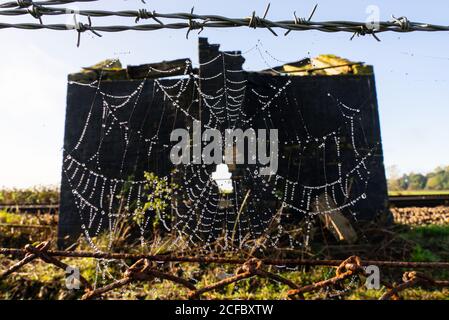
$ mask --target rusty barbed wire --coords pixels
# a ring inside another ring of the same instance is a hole
[[[187,280],[177,276],[162,272],[158,271],[155,266],[150,260],[144,259],[140,259],[125,271],[124,278],[118,280],[114,282],[103,287],[88,291],[82,298],[84,300],[93,299],[100,296],[105,293],[114,289],[122,287],[134,281],[150,281],[156,278],[163,280],[168,280],[175,283],[179,284],[191,290],[196,291],[196,287],[191,283]]]
[[[254,277],[265,278],[286,285],[291,289],[286,295],[291,299],[304,299],[304,293],[310,293],[338,286],[343,286],[345,281],[354,277],[367,277],[368,275],[363,266],[374,263],[376,261],[363,261],[357,256],[352,256],[343,261],[331,260],[324,261],[316,260],[303,260],[303,265],[310,265],[315,266],[322,265],[336,267],[335,276],[315,283],[304,285],[299,285],[286,278],[268,271],[264,267],[268,265],[287,261],[289,263],[293,260],[285,259],[277,259],[273,260],[252,258],[248,259],[228,259],[209,257],[199,257],[186,259],[185,257],[166,259],[162,256],[150,256],[122,254],[109,254],[99,257],[97,252],[87,254],[86,252],[58,252],[49,250],[50,240],[36,246],[28,245],[23,249],[0,249],[0,254],[25,254],[24,258],[11,266],[0,274],[0,281],[38,258],[43,262],[52,264],[65,271],[68,265],[55,258],[55,256],[76,258],[87,257],[102,259],[128,259],[132,257],[141,257],[123,273],[123,277],[102,287],[94,289],[87,280],[80,275],[79,280],[84,288],[84,294],[80,299],[91,299],[100,298],[106,293],[115,289],[120,288],[135,282],[150,281],[157,279],[169,281],[182,286],[188,289],[187,299],[199,299],[202,294],[220,289],[237,282]],[[217,282],[201,287],[197,287],[187,279],[159,270],[157,262],[166,261],[213,263],[227,263],[239,265],[234,274]],[[449,281],[435,280],[429,276],[417,271],[408,271],[403,274],[403,283],[394,286],[384,281],[380,282],[387,290],[380,298],[380,300],[399,299],[399,293],[414,286],[421,286],[443,288],[449,287]],[[442,263],[412,263],[411,262],[391,262],[385,266],[391,266],[400,267],[413,265],[423,267],[434,265],[441,268]],[[383,263],[378,261],[378,265]],[[445,263],[447,268],[449,264]]]
[[[397,296],[400,292],[406,290],[404,289],[410,288],[415,286],[436,287],[442,288],[443,287],[449,287],[449,281],[434,280],[434,279],[420,272],[414,271],[409,271],[404,273],[402,278],[403,282],[395,287],[393,287],[381,296],[379,300],[390,300],[393,296]]]
[[[316,10],[316,5],[308,18],[298,18],[295,11],[293,20],[285,20],[273,21],[266,18],[270,7],[269,4],[262,17],[257,16],[254,10],[250,16],[243,18],[233,18],[217,15],[202,15],[193,13],[193,8],[190,13],[160,13],[146,9],[119,11],[95,10],[80,10],[76,12],[72,9],[47,7],[43,5],[38,5],[36,1],[30,6],[34,6],[34,16],[53,15],[62,15],[73,14],[90,17],[133,17],[136,23],[143,19],[154,19],[157,24],[90,26],[89,30],[99,32],[146,31],[151,31],[165,29],[187,29],[187,34],[192,30],[202,30],[206,28],[232,28],[243,27],[267,29],[276,36],[275,28],[286,30],[285,35],[292,31],[303,31],[312,30],[332,33],[337,32],[345,32],[352,33],[352,38],[356,35],[372,35],[378,40],[377,34],[385,32],[398,32],[403,33],[419,31],[428,32],[449,31],[449,26],[410,21],[404,16],[397,18],[393,16],[391,21],[379,21],[377,30],[372,28],[365,22],[347,21],[312,21],[311,19]],[[9,23],[0,23],[0,29],[13,28],[31,30],[47,29],[52,30],[70,30],[77,29],[76,25],[59,24]],[[29,7],[7,10],[1,10],[0,15],[10,16],[31,14]],[[180,20],[183,22],[165,23],[160,19],[173,20]]]
[[[141,254],[121,253],[78,251],[47,250],[46,254],[53,257],[70,258],[87,258],[117,260],[133,260],[146,259],[150,261],[166,262],[200,263],[213,264],[211,263],[222,264],[228,264],[241,265],[245,263],[248,259],[235,258],[213,257],[205,257],[207,256],[198,257],[163,255],[153,255]],[[389,268],[420,268],[443,269],[449,269],[449,262],[421,262],[399,261],[388,261],[366,260],[362,262],[362,266],[373,265]],[[298,266],[339,266],[342,261],[338,260],[297,259],[273,259],[267,258],[261,260],[264,265],[279,266],[279,265]],[[0,248],[0,255],[23,255],[27,254],[27,249],[7,248]]]
[[[47,254],[47,251],[50,246],[51,242],[47,241],[41,243],[35,247],[31,245],[27,245],[24,250],[27,252],[24,259],[23,259],[16,264],[12,266],[2,273],[0,273],[0,280],[21,268],[26,264],[27,264],[38,258],[44,262],[55,266],[65,271],[69,266],[54,257]],[[84,277],[80,275],[79,279],[81,283],[85,286],[86,290],[91,290],[92,288],[89,283]]]
[[[332,278],[308,285],[289,291],[288,295],[290,299],[295,299],[297,295],[304,300],[304,293],[316,291],[342,282],[350,277],[351,277],[360,273],[364,274],[364,270],[361,264],[360,258],[356,256],[352,256],[345,260],[337,267],[336,272],[336,276]]]

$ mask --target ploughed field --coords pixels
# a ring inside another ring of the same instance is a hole
[[[440,206],[438,207],[417,207],[395,208],[390,209],[394,217],[394,221],[398,224],[413,225],[449,225],[449,207],[445,206]]]

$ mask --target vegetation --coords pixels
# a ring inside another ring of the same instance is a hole
[[[0,282],[0,299],[78,299],[83,295],[83,290],[68,290],[65,286],[65,272],[51,265],[40,262],[35,262],[24,267],[19,273],[15,273]],[[403,226],[395,226],[392,230],[400,241],[390,242],[391,250],[406,251],[404,258],[411,261],[449,261],[449,225],[437,226]],[[234,284],[219,290],[204,294],[203,299],[286,299],[289,287],[263,278],[252,278]],[[111,291],[104,297],[108,299],[185,299],[188,293],[185,288],[167,281],[154,280],[146,282],[134,283],[124,288]],[[216,282],[235,273],[236,267],[232,265],[169,263],[159,265],[166,271],[188,279],[199,287]],[[97,288],[123,276],[126,266],[122,263],[110,261],[98,261],[90,258],[76,259],[66,258],[61,260],[70,265],[79,267],[82,275],[91,283],[97,283]],[[385,287],[378,290],[366,289],[359,280],[347,281],[343,289],[324,290],[306,295],[306,299],[377,299],[386,291]],[[49,235],[44,232],[24,228],[12,230],[5,226],[0,226],[0,247],[22,247],[28,243],[35,243],[49,239]],[[306,285],[335,276],[335,269],[327,267],[302,268],[292,271],[271,267],[270,270],[298,284]],[[53,216],[48,215],[37,216],[0,212],[0,223],[51,225],[54,231],[56,226]],[[416,287],[404,291],[400,296],[405,299],[449,299],[449,290]],[[161,254],[168,253],[170,240],[168,236],[163,239],[153,240],[147,252]],[[389,282],[400,281],[403,270],[382,269],[382,277]],[[18,257],[2,257],[1,271],[16,262]],[[447,279],[447,272],[425,270],[436,279]],[[123,245],[119,250],[125,252],[142,252],[142,247]],[[110,236],[102,234],[96,240],[100,247],[107,244]],[[80,240],[76,250],[91,250],[85,240]],[[244,252],[228,253],[234,257],[244,257]],[[188,254],[196,254],[191,247]],[[347,251],[344,255],[349,256],[352,251]],[[134,261],[126,261],[127,266]],[[395,257],[383,257],[388,260]]]
[[[178,187],[175,183],[171,183],[165,178],[160,178],[152,172],[145,172],[144,177],[146,181],[144,188],[146,195],[146,201],[142,208],[136,208],[135,211],[134,220],[139,226],[145,224],[145,213],[150,212],[155,213],[152,217],[154,231],[158,230],[159,226],[162,221],[161,217],[163,216],[165,221],[170,221],[172,217],[168,216],[167,211],[173,194]]]
[[[53,215],[45,214],[41,215],[18,213],[12,213],[4,211],[0,211],[0,247],[4,247],[19,248],[23,247],[27,244],[44,241],[44,239],[56,238],[57,217]]]
[[[392,177],[388,182],[388,187],[389,191],[403,192],[404,191],[423,191],[427,192],[431,191],[435,192],[436,191],[449,190],[449,166],[445,167],[437,167],[434,171],[429,173],[425,175],[420,173],[413,173],[405,174],[400,177]]]
[[[373,258],[372,254],[383,254],[374,258],[390,260],[401,259],[412,261],[449,261],[449,224],[443,223],[439,225],[426,225],[402,224],[380,232],[390,235],[391,239],[372,241],[367,239],[347,249],[332,243],[314,245],[305,255],[322,258],[345,257],[356,253],[354,247],[359,246],[367,253],[359,255],[365,258]],[[125,206],[125,200],[121,210],[136,213],[132,221],[124,221],[123,225],[128,227],[132,223],[139,226],[145,217],[150,218],[153,228],[149,247],[130,245],[129,230],[123,227],[114,237],[123,239],[114,242],[113,249],[122,252],[160,254],[169,253],[174,242],[170,235],[162,232],[154,232],[163,228],[160,222],[160,216],[164,214],[164,220],[169,221],[166,210],[177,186],[150,173],[146,173],[145,178],[148,182],[145,188],[147,198],[142,204],[143,209],[138,213],[136,202]],[[83,295],[83,290],[68,290],[65,286],[66,274],[52,265],[37,261],[25,266],[19,273],[15,273],[0,281],[0,299],[78,299]],[[57,218],[51,214],[35,215],[0,211],[0,247],[11,247],[18,248],[30,243],[36,243],[56,237]],[[289,288],[276,282],[260,278],[251,278],[231,285],[222,289],[204,294],[203,299],[286,299]],[[153,280],[147,282],[133,283],[124,288],[111,291],[104,297],[108,299],[185,299],[188,293],[185,288],[168,281]],[[236,265],[165,263],[158,265],[168,272],[185,278],[201,287],[221,280],[236,273]],[[131,265],[133,261],[118,262],[97,260],[88,258],[78,259],[65,258],[61,260],[70,265],[79,267],[82,275],[91,283],[102,286],[122,277],[127,265]],[[344,287],[307,294],[305,299],[378,299],[387,289],[374,290],[368,289],[358,280],[348,281]],[[13,204],[28,203],[57,203],[59,197],[57,188],[37,188],[25,190],[5,190],[0,193],[1,197],[0,202]],[[301,268],[291,271],[270,266],[270,270],[298,284],[306,285],[335,276],[335,269],[327,267]],[[449,299],[449,289],[438,289],[417,287],[408,289],[401,293],[403,299]],[[407,270],[382,269],[382,278],[388,282],[401,282],[401,273]],[[416,184],[420,179],[408,176],[401,183],[408,181],[407,187],[424,186],[419,193],[434,192],[426,189],[427,183]],[[19,257],[10,256],[6,257],[0,256],[0,270],[4,270],[18,261]],[[110,234],[100,234],[95,240],[99,248],[107,248],[110,240]],[[449,275],[448,271],[436,270],[424,270],[435,279],[447,279]],[[91,250],[89,244],[81,239],[74,250]],[[241,251],[226,253],[233,257],[245,257],[245,253]],[[187,247],[188,255],[205,254],[193,248]],[[442,172],[437,170],[433,173],[443,176],[449,172],[449,167]],[[396,190],[401,193],[411,193],[412,189]]]
[[[402,190],[390,191],[389,189],[388,194],[391,196],[410,195],[436,195],[434,194],[443,195],[449,195],[449,190],[437,190],[439,191],[433,190]]]
[[[0,190],[0,204],[9,205],[30,204],[28,205],[49,204],[55,204],[59,203],[59,188],[50,186],[37,186],[39,187],[27,188],[23,189],[17,188],[13,188]]]
[[[435,225],[430,225],[426,226],[418,226],[410,228],[406,232],[402,232],[401,236],[406,239],[414,242],[414,246],[410,256],[411,261],[449,261],[449,225],[443,225],[439,226]]]

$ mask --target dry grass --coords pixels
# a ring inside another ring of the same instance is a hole
[[[403,226],[389,230],[365,231],[371,237],[382,237],[382,241],[372,241],[381,246],[387,246],[381,250],[378,248],[377,255],[386,259],[402,256],[407,260],[424,261],[444,260],[449,261],[449,226]],[[65,286],[65,273],[53,266],[40,262],[35,262],[26,266],[17,273],[0,282],[0,299],[78,299],[83,294],[82,290],[67,290]],[[229,286],[221,290],[204,294],[203,299],[286,299],[289,288],[266,279],[251,278]],[[138,283],[105,294],[105,299],[184,299],[187,295],[186,289],[170,282],[156,279],[150,282]],[[210,284],[235,273],[236,266],[172,263],[164,263],[159,266],[164,270],[188,279],[199,286]],[[87,259],[75,259],[65,258],[65,263],[79,267],[83,276],[89,281],[100,286],[119,278],[132,261],[110,262]],[[385,289],[377,290],[367,290],[360,282],[348,282],[345,290],[325,290],[305,296],[309,299],[375,299],[381,296]],[[303,268],[293,271],[271,267],[273,271],[298,284],[304,285],[332,277],[335,273],[335,269],[327,267]],[[21,247],[25,244],[48,240],[48,234],[19,228],[12,230],[0,229],[0,247]],[[0,213],[0,221],[5,223],[50,224],[54,237],[55,221],[53,216],[29,216],[18,214]],[[424,288],[413,288],[405,291],[401,296],[405,299],[449,299],[449,291]],[[154,238],[146,252],[165,253],[173,249],[171,245],[173,239],[165,238]],[[117,249],[132,252],[141,252],[140,246],[130,246],[124,238],[116,243]],[[403,270],[382,270],[384,279],[400,281]],[[326,250],[322,244],[314,246],[315,254],[323,258],[334,251],[329,243]],[[0,262],[0,271],[17,261],[15,257],[1,257]],[[448,279],[449,272],[431,272],[435,279]],[[343,245],[337,255],[348,256],[354,252],[354,247],[348,247],[345,252]],[[85,241],[80,241],[77,250],[90,249]],[[190,254],[202,254],[202,252],[193,250],[187,246]],[[371,246],[365,254],[375,254]],[[234,256],[244,256],[245,252],[235,252]],[[96,241],[106,243],[107,236]],[[355,244],[362,247],[367,245],[366,240],[360,244]],[[365,257],[362,251],[360,256]]]

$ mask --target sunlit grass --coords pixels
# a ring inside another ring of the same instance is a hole
[[[78,299],[84,294],[83,290],[68,290],[65,285],[65,275],[64,271],[45,263],[36,261],[0,282],[0,299]],[[449,226],[403,226],[397,234],[415,244],[406,260],[415,261],[449,261]],[[200,298],[205,299],[287,299],[288,286],[267,279],[254,277],[239,282],[218,290],[206,293]],[[189,292],[186,288],[168,281],[155,280],[138,282],[107,293],[103,298],[110,299],[186,299]],[[163,266],[164,271],[190,280],[199,288],[219,281],[236,273],[238,266],[213,264],[209,265],[180,263],[170,263]],[[79,259],[65,258],[61,260],[73,267],[79,267],[82,275],[91,283],[100,287],[122,277],[125,270],[134,261],[115,262],[101,261],[88,258]],[[347,290],[341,291],[330,289],[306,294],[305,299],[323,299],[336,298],[340,294],[341,298],[358,300],[377,299],[387,290],[383,287],[379,290],[368,289],[358,280],[353,283],[347,282]],[[328,267],[303,268],[293,271],[265,266],[271,271],[286,278],[299,285],[307,285],[335,276],[335,269]],[[20,247],[27,243],[48,240],[47,236],[35,232],[17,231],[13,234],[4,232],[0,237],[0,247]],[[405,290],[400,296],[404,299],[449,299],[449,290],[417,287]],[[22,214],[0,212],[0,221],[11,223],[41,223],[37,218],[24,219]],[[401,282],[401,275],[404,270],[382,270],[381,275],[388,282],[397,284]],[[166,242],[162,239],[153,243],[150,252],[165,252]],[[449,277],[448,272],[423,270],[434,278],[443,280]],[[0,257],[1,271],[19,260]],[[108,236],[102,234],[95,240],[100,247],[107,246]],[[83,240],[75,250],[92,250]],[[129,248],[122,247],[126,251],[135,252],[140,251],[138,247]]]
[[[37,187],[25,188],[10,188],[0,189],[0,204],[7,205],[21,205],[26,204],[30,205],[47,204],[55,204],[59,203],[59,186],[35,186]]]
[[[404,190],[400,191],[389,191],[388,194],[390,196],[398,196],[405,195],[403,196],[423,195],[449,195],[449,190]]]

